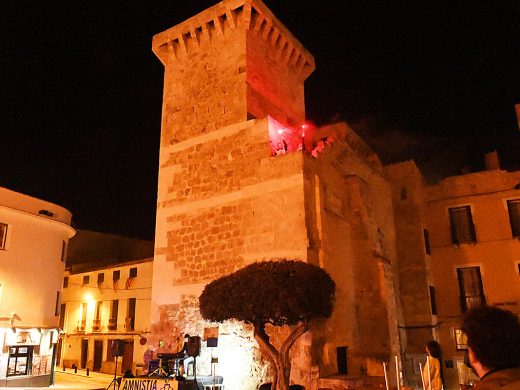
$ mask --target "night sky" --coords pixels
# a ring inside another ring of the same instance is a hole
[[[154,230],[162,92],[163,67],[151,51],[152,36],[185,20],[217,2],[204,0],[136,1],[81,1],[5,0],[0,3],[0,186],[54,202],[67,208],[74,213],[74,227],[152,239]],[[266,4],[315,57],[317,69],[306,83],[307,118],[319,125],[345,119],[377,151],[385,163],[414,158],[430,181],[458,173],[465,166],[477,171],[482,168],[483,154],[497,148],[504,169],[520,169],[520,137],[513,106],[520,101],[520,1],[477,1],[473,0],[437,2],[407,1],[341,1],[265,0]]]

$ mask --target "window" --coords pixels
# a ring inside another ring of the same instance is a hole
[[[60,311],[59,328],[63,330],[64,329],[66,310],[66,305],[67,304],[63,303],[61,305]]]
[[[117,271],[113,271],[113,282],[117,282],[120,278],[120,272],[118,269]]]
[[[65,241],[62,241],[61,257],[61,261],[64,262],[66,261],[67,245]]]
[[[55,316],[60,316],[61,312],[61,292],[59,291],[57,291],[55,306]]]
[[[401,186],[400,195],[400,200],[406,200],[408,197],[407,189],[404,185],[402,188]]]
[[[86,275],[84,276],[83,277],[83,285],[88,285],[89,283],[89,277],[90,276]]]
[[[68,277],[64,277],[63,284],[63,288],[67,288],[68,287],[69,279]]]
[[[136,301],[136,298],[131,298],[128,300],[127,313],[126,322],[125,324],[126,330],[134,330],[135,322]]]
[[[462,312],[465,312],[469,309],[485,304],[485,298],[480,271],[480,267],[469,267],[467,268],[458,268],[457,271],[459,286]]]
[[[429,286],[430,299],[432,315],[437,315],[438,313],[437,314],[436,300],[435,287],[431,286]]]
[[[104,273],[98,273],[97,278],[97,283],[100,284],[104,282]]]
[[[129,275],[130,278],[134,278],[137,277],[137,267],[132,267],[134,268],[130,268]]]
[[[100,320],[101,314],[102,301],[98,301],[96,302],[95,311],[95,318],[96,320]]]
[[[461,207],[449,208],[450,221],[451,227],[451,235],[452,243],[456,245],[464,243],[472,243],[477,241],[476,238],[475,228],[473,222],[470,206],[463,206]]]
[[[9,349],[8,365],[7,370],[7,376],[27,375],[29,371],[31,365],[33,348],[32,346],[10,346]]]
[[[425,246],[425,250],[426,254],[431,255],[431,250],[430,245],[429,234],[428,230],[424,228],[423,231],[424,240]]]
[[[461,329],[454,329],[455,333],[455,335],[456,349],[459,351],[463,350],[467,350],[467,338],[466,336]]]
[[[117,326],[118,308],[118,300],[113,300],[112,303],[110,312],[110,316],[108,326],[108,330],[117,330]]]
[[[511,228],[513,237],[520,237],[520,199],[515,199],[513,200],[508,200],[507,203]]]
[[[92,331],[99,331],[101,327],[101,313],[102,301],[97,301],[95,307],[95,312],[94,319],[92,325]]]
[[[6,248],[7,230],[8,225],[0,223],[0,250],[5,250]]]
[[[81,303],[81,316],[79,321],[78,322],[78,331],[85,331],[86,324],[87,308],[87,303]]]

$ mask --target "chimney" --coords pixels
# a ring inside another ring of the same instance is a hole
[[[500,165],[498,153],[496,150],[485,154],[485,164],[486,170],[498,170],[500,169]]]
[[[520,130],[520,103],[516,104],[515,103],[516,120],[516,121],[518,125],[518,130]]]

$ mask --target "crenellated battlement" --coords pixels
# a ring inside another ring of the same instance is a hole
[[[240,28],[262,38],[270,47],[277,61],[289,67],[300,79],[305,80],[315,69],[314,58],[260,0],[226,0],[169,29],[154,36],[152,46],[153,51],[165,66],[171,62],[195,53],[199,50],[203,42],[210,43],[223,37],[230,31]]]

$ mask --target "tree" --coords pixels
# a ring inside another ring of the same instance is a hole
[[[289,357],[290,350],[298,338],[308,330],[310,320],[318,318],[328,318],[332,314],[335,288],[335,284],[327,272],[316,266],[300,261],[281,259],[268,261],[256,262],[233,273],[215,280],[207,285],[199,298],[201,316],[205,319],[217,322],[234,319],[252,324],[254,328],[254,335],[264,356],[272,363],[274,374],[272,389],[287,390],[289,385],[291,364]],[[273,345],[266,331],[266,324],[277,326],[289,325],[292,331],[277,350]]]

